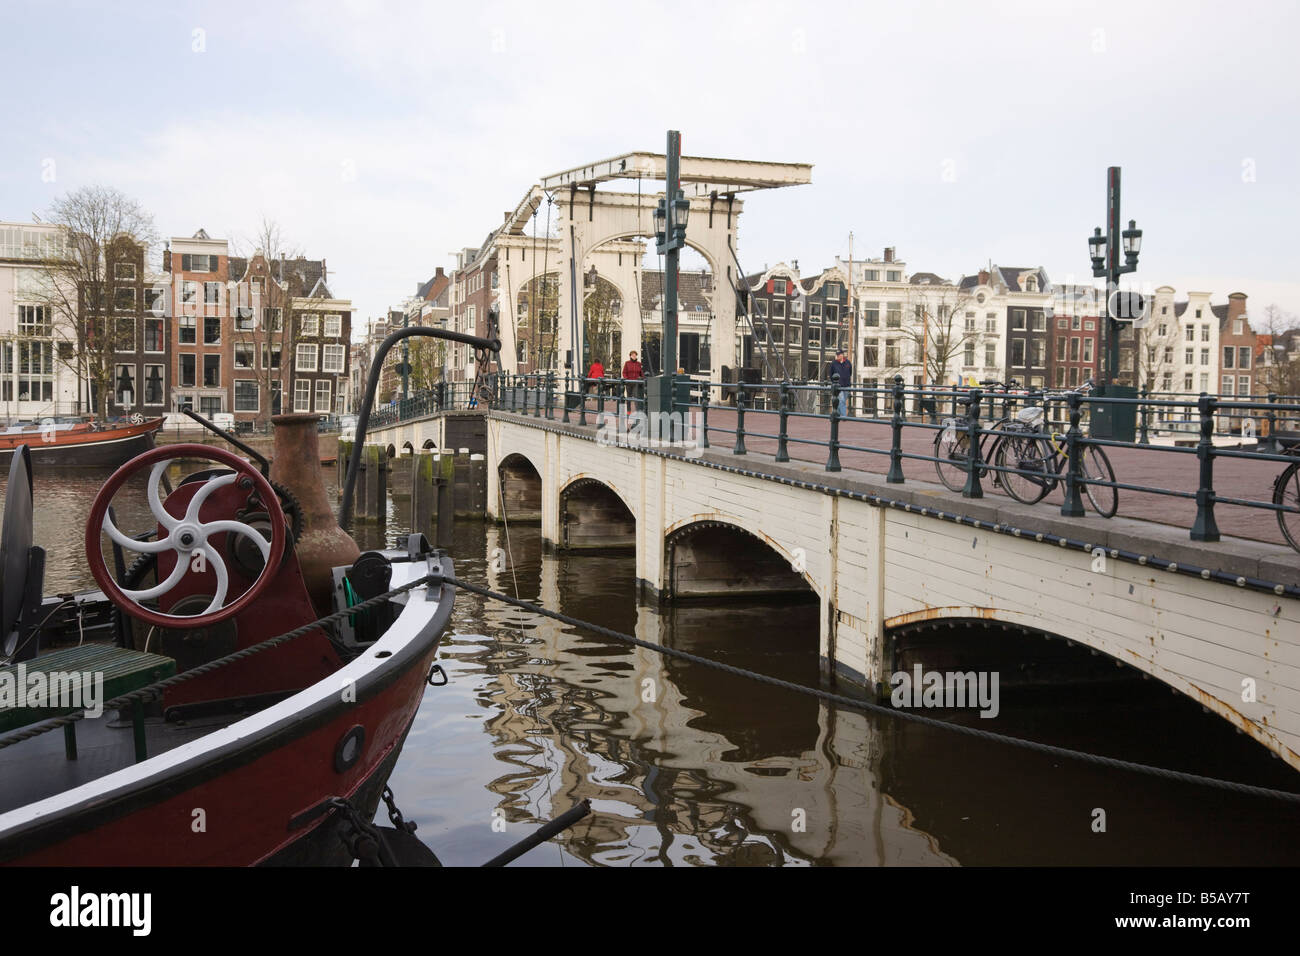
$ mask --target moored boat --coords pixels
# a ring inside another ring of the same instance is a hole
[[[153,446],[155,434],[163,423],[162,417],[119,425],[97,426],[90,422],[69,423],[50,421],[13,426],[0,433],[0,465],[8,465],[17,447],[29,447],[32,464],[38,466],[105,468],[117,467]]]

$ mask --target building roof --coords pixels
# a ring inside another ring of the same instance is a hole
[[[680,273],[678,295],[681,311],[712,311],[711,296],[705,286],[706,281],[711,279],[710,274],[691,271]],[[643,271],[641,275],[640,290],[642,311],[656,312],[660,307],[659,299],[662,295],[663,285],[663,273],[658,271]]]
[[[909,280],[910,284],[917,285],[943,285],[948,284],[947,280],[931,272],[917,272],[912,274]]]

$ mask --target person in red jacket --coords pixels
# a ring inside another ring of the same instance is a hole
[[[592,361],[587,373],[587,380],[584,384],[583,393],[588,394],[594,392],[598,392],[602,384],[601,380],[605,377],[605,368],[598,358]]]
[[[634,350],[629,353],[629,358],[624,364],[622,370],[622,377],[626,382],[626,393],[628,397],[639,397],[641,387],[638,381],[644,378],[642,366],[638,359],[638,353]]]

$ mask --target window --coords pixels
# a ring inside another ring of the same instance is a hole
[[[275,332],[283,332],[283,322],[281,309],[277,308],[263,308],[263,319],[264,327],[268,328]]]
[[[167,287],[160,285],[148,287],[144,289],[144,303],[146,313],[156,316],[165,315]]]
[[[1067,340],[1063,337],[1057,337],[1057,355],[1056,357],[1058,362],[1064,362],[1066,359],[1066,352]]]
[[[20,334],[28,336],[52,336],[52,326],[47,309],[43,306],[27,305],[19,305],[18,310],[18,326]]]
[[[1045,340],[1040,339],[1033,341],[1033,367],[1041,368],[1046,366],[1046,344]]]
[[[255,330],[254,311],[251,307],[238,307],[234,312],[234,326],[237,331],[251,331]]]
[[[131,287],[116,287],[114,290],[114,310],[121,312],[130,312],[135,310],[136,304],[136,289]]]
[[[338,345],[326,345],[321,347],[321,372],[343,372],[343,359],[347,351],[346,346]],[[822,330],[818,329],[819,337]],[[811,332],[809,338],[811,342]]]
[[[885,366],[891,368],[896,367],[900,365],[900,353],[898,340],[886,340],[885,347]]]
[[[891,270],[886,271],[886,281],[891,282],[902,282],[901,271]]]
[[[1159,337],[1165,337],[1167,333],[1167,325],[1163,323],[1158,326],[1158,333]]]
[[[1017,368],[1022,368],[1026,366],[1025,358],[1026,354],[1025,345],[1025,339],[1012,339],[1011,366]]]
[[[115,346],[119,351],[132,352],[136,351],[135,334],[135,320],[130,318],[119,318],[116,323],[116,329]]]
[[[997,363],[997,356],[996,345],[992,343],[986,343],[985,348],[984,363],[985,367],[996,367]]]
[[[206,387],[220,387],[221,383],[220,365],[221,361],[220,355],[207,354],[203,356],[203,385]]]
[[[196,344],[196,318],[190,314],[177,317],[178,337],[179,344]]]
[[[822,306],[820,302],[811,302],[809,306],[809,315],[811,321],[819,321],[822,317]]]
[[[1201,349],[1200,354],[1200,365],[1210,365],[1210,349]]]
[[[1203,325],[1201,328],[1201,341],[1206,342],[1210,341],[1210,329],[1209,325]]]
[[[136,404],[135,365],[120,364],[115,366],[114,385],[114,394],[116,403],[123,406]]]
[[[144,319],[144,351],[149,352],[164,352],[163,329],[163,319],[148,319]]]
[[[1161,390],[1167,392],[1172,391],[1173,386],[1172,383],[1172,373],[1167,372],[1163,374],[1161,381]]]
[[[880,274],[879,270],[865,270],[864,274],[865,278],[865,281],[879,281]]]
[[[965,321],[964,326],[966,332],[975,332],[976,328],[976,320],[973,312],[967,312],[965,316]]]
[[[192,354],[183,354],[179,356],[180,386],[193,387],[196,383],[196,356]]]
[[[1096,327],[1095,321],[1090,320],[1085,322],[1084,326],[1086,331],[1094,331]]]
[[[1194,341],[1195,337],[1195,328],[1189,325],[1185,330],[1185,339],[1188,343]]]
[[[204,282],[204,301],[205,305],[220,305],[220,282]]]
[[[1238,397],[1249,396],[1251,392],[1251,383],[1250,376],[1244,375],[1238,375]]]
[[[825,313],[823,319],[824,324],[834,324],[839,322],[839,306],[836,304],[831,304],[827,303],[825,307]]]
[[[1057,321],[1057,329],[1064,330],[1068,328],[1070,320],[1065,317],[1060,317]]]
[[[986,332],[992,334],[997,334],[997,313],[994,312],[986,313]]]
[[[317,371],[317,348],[315,344],[300,344],[296,346],[295,361],[295,371]]]
[[[259,387],[256,380],[246,379],[236,379],[234,385],[234,411],[239,412],[259,412]]]
[[[875,367],[879,365],[879,353],[878,340],[874,339],[864,340],[864,354],[863,365]]]
[[[1164,350],[1164,356],[1163,361],[1166,363],[1174,363],[1174,348],[1171,346],[1167,346]]]
[[[821,346],[821,339],[822,331],[820,327],[811,326],[808,328],[807,343],[810,349],[819,350]],[[323,371],[330,371],[330,368],[324,368]],[[340,350],[343,347],[339,346]]]
[[[784,296],[787,292],[786,279],[773,279],[773,288],[774,294]]]
[[[1070,361],[1075,362],[1079,361],[1080,353],[1080,338],[1076,337],[1072,337],[1070,340]]]
[[[773,318],[783,319],[786,315],[786,311],[785,307],[786,303],[786,299],[776,299],[772,301],[772,312],[771,314]]]
[[[1199,377],[1200,385],[1199,390],[1202,392],[1208,392],[1209,384],[1209,375],[1206,373],[1202,373]]]
[[[756,314],[764,318],[768,317],[768,300],[763,298],[757,298],[753,301],[756,307]]]
[[[784,344],[784,325],[775,325],[769,327],[772,341],[773,344]]]
[[[973,342],[967,341],[965,344],[963,362],[964,367],[971,368],[975,366],[975,347]]]
[[[1242,346],[1244,347],[1238,347],[1238,368],[1244,370],[1251,368],[1251,348]]]
[[[1194,360],[1194,349],[1185,349],[1185,353],[1184,364],[1193,364]]]
[[[1198,319],[1202,318],[1202,309],[1198,307],[1195,311],[1195,318]]]
[[[119,280],[135,280],[137,275],[135,262],[116,262],[114,265],[114,277]]]
[[[790,346],[800,346],[802,339],[802,327],[798,325],[792,324],[788,327],[787,342]]]
[[[1046,331],[1046,315],[1040,310],[1033,310],[1031,317],[1032,330],[1037,331]]]
[[[1083,362],[1089,364],[1093,362],[1094,339],[1088,338],[1083,339]]]
[[[1235,387],[1235,377],[1232,375],[1223,375],[1221,381],[1221,395],[1227,396],[1231,396]]]
[[[282,348],[278,345],[273,345],[269,347],[263,344],[262,351],[262,369],[279,369],[281,366],[281,358]]]
[[[324,328],[324,335],[327,337],[339,337],[342,333],[342,315],[338,313],[330,313],[325,315]],[[618,314],[619,308],[614,308],[620,304],[616,301],[610,304],[615,314]],[[494,272],[494,280],[496,275]]]
[[[1235,348],[1229,346],[1223,348],[1223,368],[1230,369],[1234,367],[1235,357]]]
[[[1055,386],[1058,388],[1064,387],[1065,383],[1065,371],[1064,367],[1057,367],[1055,371]]]
[[[303,313],[300,318],[300,331],[303,336],[317,336],[319,333],[319,322],[320,316],[316,313]]]
[[[1183,391],[1191,392],[1193,385],[1193,377],[1190,373],[1184,375]]]
[[[1235,319],[1233,325],[1233,335],[1242,335],[1244,331],[1244,322],[1240,319]]]
[[[255,346],[247,343],[236,343],[234,346],[234,367],[237,369],[255,369],[256,353]],[[235,387],[238,388],[238,379]]]
[[[144,365],[144,389],[143,404],[148,405],[162,405],[164,401],[163,372],[165,368],[161,365]]]
[[[880,306],[879,302],[865,302],[864,321],[865,326],[874,327],[879,326],[879,322]]]
[[[214,256],[195,254],[182,254],[182,272],[212,272],[216,270],[218,256]]]
[[[1014,331],[1026,329],[1026,311],[1023,309],[1012,309],[1010,313],[1010,328]]]
[[[837,282],[827,282],[824,286],[824,297],[827,299],[833,299],[837,301],[841,298],[841,285]]]
[[[329,413],[331,407],[332,389],[330,380],[326,379],[321,379],[316,381],[315,388],[315,411],[319,413]]]
[[[901,327],[902,304],[898,302],[887,303],[886,324],[888,328],[897,328]]]
[[[295,379],[294,384],[294,398],[293,409],[294,413],[311,412],[311,381],[306,379]]]
[[[221,340],[221,322],[220,317],[211,316],[203,318],[203,341],[205,345],[211,345],[220,344]]]

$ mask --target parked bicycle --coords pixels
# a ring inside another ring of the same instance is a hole
[[[952,491],[961,492],[964,488],[968,477],[969,437],[967,422],[963,419],[950,417],[943,420],[935,436],[933,454],[936,470],[942,483]],[[980,462],[989,462],[997,452],[1002,438],[1002,434],[997,434],[985,453],[985,445],[988,435],[999,432],[1014,419],[1009,414],[993,424],[990,429],[981,433],[979,437]],[[1021,387],[1015,379],[1005,383],[988,380],[980,383],[990,397],[994,395],[1005,395]],[[978,470],[980,478],[987,476],[988,468],[983,463]],[[994,475],[995,487],[1001,484],[1000,475]],[[1021,409],[1016,415],[1022,414],[1027,410]]]
[[[1300,508],[1300,435],[1285,437],[1278,435],[1278,441],[1282,447],[1281,454],[1295,456],[1297,461],[1287,466],[1275,479],[1273,494],[1273,504],[1282,507],[1294,509]],[[1296,551],[1300,551],[1300,515],[1294,511],[1279,511],[1277,517],[1280,529],[1288,544]]]
[[[1044,406],[1029,406],[1019,412],[1016,421],[1005,426],[995,452],[994,463],[1000,470],[1001,483],[1011,497],[1025,504],[1033,504],[1040,501],[1065,480],[1063,473],[1068,466],[1067,438],[1065,434],[1045,425]],[[1118,509],[1118,492],[1114,470],[1103,448],[1095,445],[1085,445],[1081,457],[1084,491],[1094,511],[1104,518],[1114,517]],[[1066,396],[1070,392],[1057,392],[1045,394],[1045,401]],[[1076,391],[1082,394],[1089,393],[1094,385],[1091,380]]]

